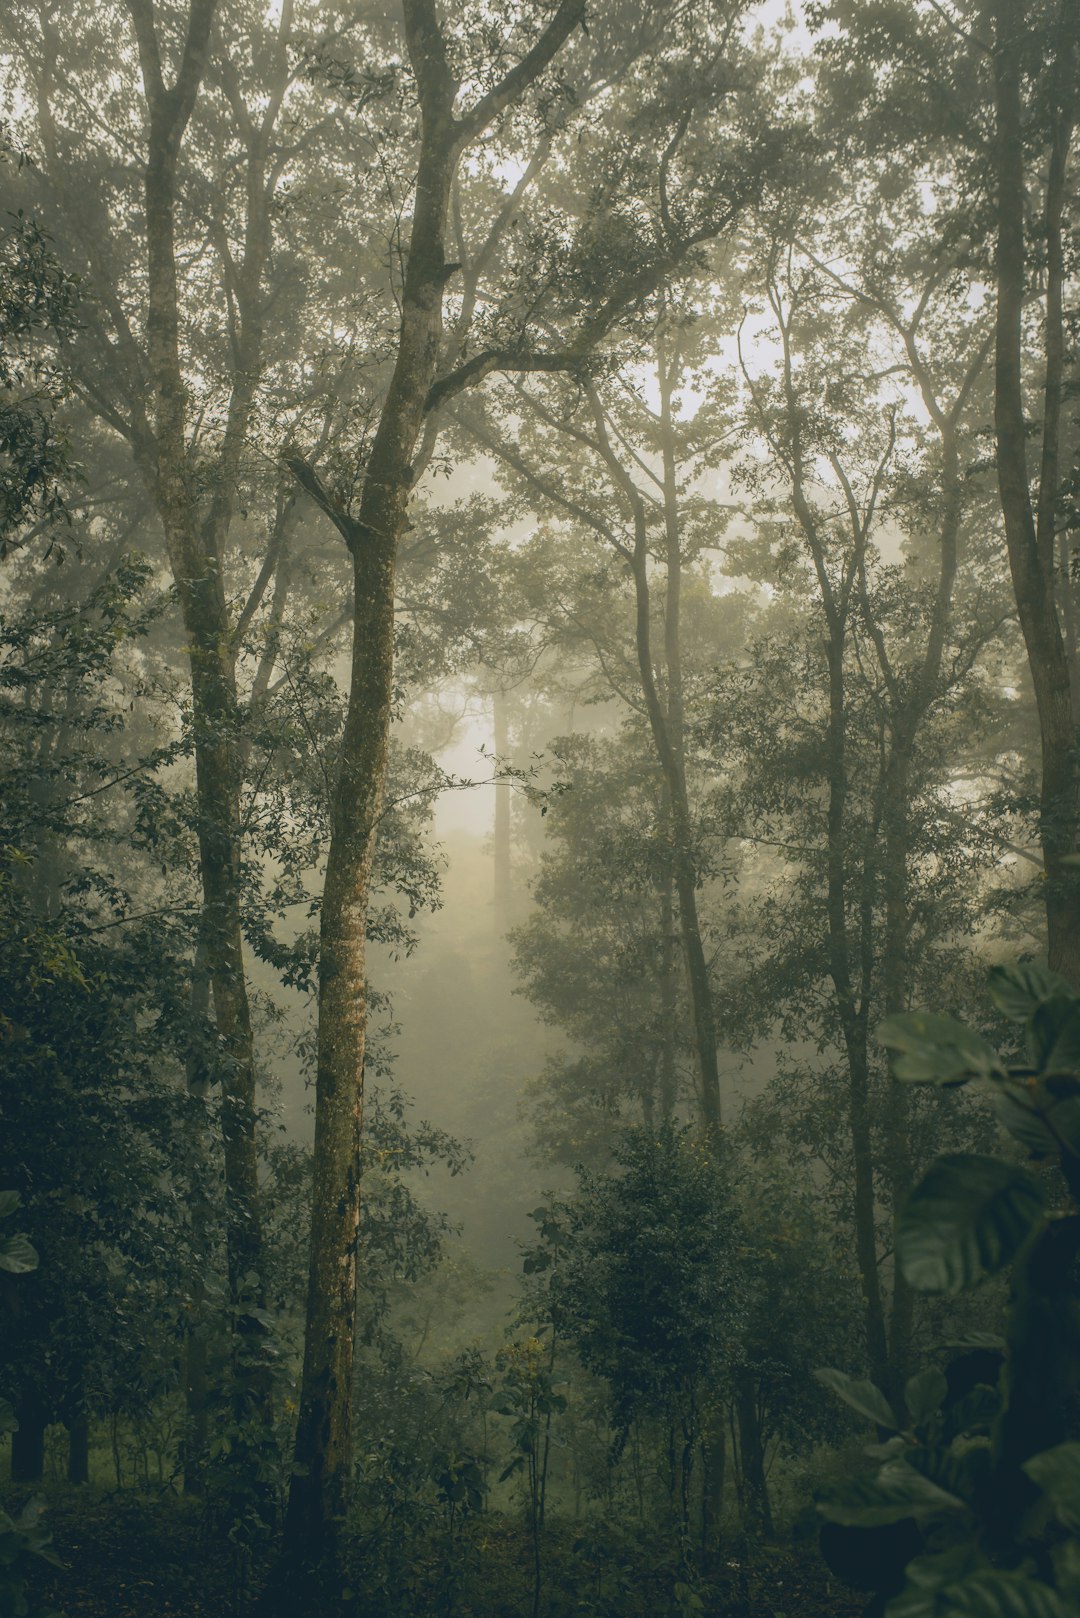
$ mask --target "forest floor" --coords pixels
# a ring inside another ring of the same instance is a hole
[[[38,1563],[31,1582],[35,1608],[70,1618],[245,1618],[257,1593],[259,1577],[197,1505],[173,1497],[153,1498],[130,1491],[106,1492],[46,1488],[49,1526],[61,1567]],[[414,1559],[395,1603],[384,1588],[359,1593],[358,1612],[376,1618],[519,1618],[531,1610],[530,1548],[519,1525],[494,1517],[478,1535],[448,1586],[440,1554]],[[865,1601],[831,1581],[819,1557],[810,1551],[768,1550],[737,1560],[732,1554],[698,1591],[700,1618],[856,1618]],[[584,1563],[571,1536],[551,1534],[543,1607],[546,1618],[591,1614],[601,1618],[655,1618],[677,1611],[672,1574],[641,1548],[635,1562]],[[10,1491],[7,1510],[25,1498],[26,1490]]]

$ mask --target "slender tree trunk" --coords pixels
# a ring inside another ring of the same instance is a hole
[[[681,719],[681,670],[678,653],[678,600],[681,572],[678,544],[677,511],[672,511],[667,524],[668,570],[676,574],[667,581],[671,597],[666,615],[665,634],[669,658],[674,652],[674,700],[665,705],[658,688],[652,650],[651,601],[647,520],[643,498],[612,446],[600,402],[593,391],[591,398],[600,452],[631,513],[634,533],[633,551],[623,551],[630,566],[635,592],[635,648],[642,694],[668,800],[672,850],[672,867],[689,989],[699,1073],[701,1111],[707,1132],[718,1132],[722,1124],[717,1048],[717,1034],[709,972],[701,933],[697,901],[698,878],[684,764]]]
[[[89,1420],[85,1412],[73,1417],[68,1426],[68,1451],[67,1482],[73,1485],[84,1485],[89,1483]]]
[[[834,988],[847,1057],[848,1077],[847,1111],[852,1153],[854,1219],[857,1263],[863,1295],[866,1342],[872,1377],[883,1383],[888,1377],[888,1346],[877,1252],[875,1191],[870,1109],[870,1079],[866,1002],[855,990],[852,977],[847,909],[847,748],[844,655],[847,630],[842,616],[834,620],[826,648],[829,677],[827,855],[827,909],[830,974]]]
[[[701,1551],[703,1568],[707,1571],[711,1559],[719,1549],[726,1470],[727,1450],[722,1410],[718,1405],[710,1414],[702,1438]]]
[[[421,107],[421,142],[395,367],[370,453],[357,518],[340,513],[304,463],[293,463],[296,474],[339,528],[352,554],[354,625],[350,688],[332,807],[332,830],[321,915],[312,1223],[304,1355],[294,1470],[285,1527],[283,1599],[292,1618],[308,1612],[327,1615],[340,1605],[340,1530],[350,1495],[352,1467],[352,1405],[366,1020],[365,934],[370,874],[386,769],[393,690],[395,568],[414,473],[413,460],[438,362],[446,281],[445,236],[450,189],[462,150],[549,62],[581,18],[578,0],[560,6],[530,54],[462,121],[452,115],[456,88],[433,0],[404,0],[405,29]]]
[[[44,1470],[44,1451],[46,1424],[45,1411],[37,1397],[31,1394],[21,1402],[18,1409],[18,1428],[11,1436],[10,1475],[12,1483],[35,1483],[41,1481]]]
[[[667,693],[666,726],[669,746],[662,751],[676,843],[676,878],[682,931],[690,984],[701,1080],[703,1117],[707,1130],[720,1128],[721,1110],[717,1050],[718,1039],[711,984],[702,941],[697,902],[698,875],[694,858],[685,765],[685,729],[681,631],[682,553],[678,495],[677,449],[673,419],[673,396],[677,374],[677,359],[668,353],[668,344],[661,335],[658,345],[658,367],[660,387],[665,550],[664,650]]]
[[[744,1526],[749,1533],[772,1538],[774,1530],[765,1469],[764,1450],[756,1401],[753,1377],[747,1370],[741,1370],[736,1377],[735,1404],[744,1491]]]
[[[180,359],[178,279],[176,261],[176,163],[205,71],[216,0],[192,0],[186,43],[175,83],[165,88],[154,12],[149,0],[128,0],[139,48],[150,124],[145,184],[148,289],[147,350],[153,389],[154,442],[142,445],[139,458],[161,518],[188,641],[192,683],[200,871],[203,900],[200,941],[211,986],[219,1040],[229,1279],[232,1298],[261,1303],[264,1280],[258,1202],[254,1041],[244,968],[240,904],[240,775],[238,759],[239,716],[231,635],[219,551],[232,495],[229,469],[224,467],[210,520],[200,525],[186,445],[186,391]]]
[[[660,923],[661,927],[661,955],[660,980],[662,1028],[661,1033],[660,1087],[659,1096],[662,1117],[669,1121],[674,1115],[677,1098],[677,1066],[678,992],[675,957],[677,938],[675,931],[672,876],[669,869],[665,875],[661,889]]]
[[[909,894],[911,758],[906,736],[897,737],[894,729],[894,744],[885,779],[885,829],[882,867],[885,917],[885,935],[881,966],[883,1007],[888,1016],[908,1009]],[[906,1086],[890,1078],[885,1101],[885,1167],[894,1221],[900,1216],[913,1182],[910,1139],[910,1097]],[[910,1372],[909,1356],[914,1323],[914,1293],[898,1267],[894,1264],[888,1335],[888,1373],[884,1387],[898,1414],[902,1412],[903,1389]]]
[[[204,1114],[210,1088],[211,1063],[208,1049],[209,981],[201,940],[194,959],[189,1010],[191,1025],[187,1041],[186,1078],[188,1092],[199,1112],[195,1127],[196,1187],[191,1210],[191,1245],[194,1258],[194,1272],[191,1278],[191,1315],[187,1326],[184,1359],[185,1423],[182,1450],[184,1493],[195,1494],[201,1492],[209,1439],[209,1404],[206,1299],[205,1277],[210,1247],[211,1209],[198,1181],[199,1164],[208,1157]]]
[[[499,779],[495,787],[494,836],[494,903],[496,933],[501,938],[510,926],[512,868],[511,853],[511,793],[509,779]],[[494,719],[494,749],[500,772],[504,771],[509,752],[509,728],[508,701],[505,691],[496,690],[493,697]]]
[[[1054,130],[1046,201],[1047,277],[1043,442],[1037,520],[1032,508],[1023,403],[1022,316],[1025,287],[1025,188],[1021,82],[1026,39],[1024,10],[1012,0],[994,0],[989,8],[994,30],[997,197],[998,222],[995,411],[998,481],[1013,585],[1034,688],[1040,728],[1042,770],[1040,816],[1049,964],[1076,984],[1080,981],[1080,881],[1063,862],[1076,852],[1078,824],[1076,730],[1068,662],[1055,603],[1054,521],[1058,491],[1058,452],[1062,391],[1062,220],[1068,152],[1073,126],[1075,7],[1064,1],[1052,86]]]

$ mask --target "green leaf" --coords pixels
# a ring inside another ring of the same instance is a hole
[[[1026,1023],[1040,1004],[1056,998],[1076,998],[1072,987],[1065,978],[1048,969],[1029,964],[1024,965],[994,966],[989,975],[990,994],[994,1004],[1006,1017],[1015,1022]]]
[[[819,1513],[827,1519],[845,1526],[860,1527],[884,1526],[911,1516],[964,1510],[963,1502],[902,1461],[895,1461],[883,1467],[876,1478],[853,1478],[837,1496],[818,1503]]]
[[[1041,1075],[1054,1074],[1074,1074],[1080,1070],[1080,1004],[1074,995],[1068,998],[1057,997],[1038,1006],[1030,1019],[1028,1038],[1028,1044],[1033,1063]]]
[[[898,1430],[896,1418],[884,1394],[871,1381],[854,1379],[834,1368],[818,1368],[813,1373],[817,1380],[858,1413],[874,1424],[892,1431]]]
[[[0,1191],[0,1219],[8,1218],[21,1204],[20,1192],[13,1190]]]
[[[1024,1463],[1023,1469],[1049,1498],[1056,1514],[1064,1526],[1075,1532],[1080,1530],[1080,1442],[1067,1442],[1036,1455]]]
[[[982,1330],[969,1330],[960,1337],[948,1339],[945,1345],[948,1349],[960,1351],[987,1350],[1005,1352],[1006,1340],[1001,1334]]]
[[[979,1489],[986,1480],[991,1463],[988,1445],[973,1444],[955,1450],[940,1444],[928,1444],[909,1449],[906,1453],[907,1463],[940,1488],[959,1499],[970,1502],[976,1498]]]
[[[954,1294],[1009,1265],[1043,1217],[1043,1197],[1033,1178],[1023,1170],[1000,1159],[976,1154],[948,1154],[938,1159],[909,1198],[896,1228],[897,1255],[905,1278],[918,1291]]]
[[[952,1018],[937,1013],[917,1012],[896,1015],[881,1022],[876,1032],[877,1039],[894,1053],[893,1072],[897,1078],[906,1082],[946,1085],[960,1084],[971,1078],[1000,1075],[1003,1071],[998,1055],[987,1041]]]
[[[1019,1083],[1010,1083],[995,1088],[992,1099],[994,1109],[1003,1127],[1028,1151],[1037,1156],[1046,1156],[1056,1152],[1058,1143],[1052,1130],[1040,1111],[1033,1093]]]
[[[985,1384],[978,1384],[946,1411],[945,1420],[945,1436],[949,1439],[957,1436],[989,1432],[1001,1411],[1002,1399],[1000,1391]]]
[[[927,1420],[939,1410],[948,1392],[948,1384],[943,1372],[937,1367],[929,1367],[910,1378],[905,1387],[905,1403],[911,1423],[917,1425]]]
[[[38,1254],[26,1236],[22,1233],[0,1238],[0,1270],[15,1274],[23,1274],[33,1272],[38,1266]]]
[[[956,1562],[970,1553],[956,1548],[941,1555],[917,1558],[907,1569],[908,1586],[888,1604],[884,1618],[1065,1618],[1064,1608],[1052,1588],[1021,1573],[1001,1571],[987,1565],[977,1566],[957,1577]]]
[[[987,1568],[973,1574],[961,1582],[947,1587],[945,1611],[957,1618],[1020,1618],[1065,1618],[1065,1612],[1054,1590],[1045,1584],[1022,1574]]]

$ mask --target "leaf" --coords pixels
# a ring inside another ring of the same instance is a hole
[[[21,1204],[20,1192],[13,1190],[0,1191],[0,1219],[8,1218]]]
[[[15,1274],[23,1274],[33,1272],[38,1266],[38,1254],[26,1236],[22,1233],[0,1238],[0,1270]]]
[[[948,1384],[944,1374],[938,1367],[929,1367],[910,1378],[905,1387],[905,1403],[911,1423],[917,1425],[925,1421],[939,1410],[948,1393]]]
[[[885,1618],[1065,1618],[1064,1608],[1052,1588],[1021,1573],[1000,1570],[987,1565],[970,1565],[982,1559],[968,1547],[956,1547],[944,1553],[916,1558],[907,1568],[907,1586],[885,1608]]]
[[[1058,996],[1038,1006],[1030,1019],[1028,1038],[1028,1044],[1033,1063],[1041,1074],[1073,1074],[1080,1070],[1080,1004],[1074,995],[1067,998]]]
[[[14,1408],[6,1398],[0,1397],[0,1438],[18,1430],[19,1425]]]
[[[1080,1442],[1067,1442],[1036,1455],[1023,1464],[1023,1469],[1048,1497],[1057,1516],[1064,1526],[1075,1532],[1080,1530]]]
[[[989,1432],[1001,1411],[1002,1399],[1000,1391],[985,1384],[978,1384],[946,1411],[945,1436],[950,1439],[959,1435],[969,1435]]]
[[[1053,1588],[1022,1574],[987,1568],[974,1573],[962,1581],[947,1587],[945,1611],[957,1618],[1065,1618],[1065,1612]]]
[[[852,1479],[837,1496],[818,1503],[818,1512],[829,1521],[852,1527],[879,1527],[919,1514],[961,1511],[965,1506],[960,1499],[940,1487],[903,1461],[895,1461],[884,1466],[875,1478]]]
[[[893,1071],[897,1079],[907,1082],[955,1085],[975,1077],[987,1077],[1004,1072],[999,1057],[987,1041],[952,1018],[937,1013],[917,1012],[896,1015],[883,1021],[876,1030],[876,1038],[892,1051],[901,1053],[893,1057]]]
[[[896,1228],[896,1250],[904,1277],[918,1291],[954,1294],[1009,1265],[1043,1217],[1043,1197],[1033,1178],[1022,1169],[997,1158],[975,1154],[948,1154],[938,1159],[909,1198]]]
[[[1072,987],[1065,978],[1048,969],[1030,964],[1005,966],[999,965],[991,969],[989,976],[990,996],[997,1009],[1013,1022],[1026,1023],[1040,1004],[1056,998],[1075,998]]]
[[[897,1421],[885,1396],[877,1386],[868,1380],[857,1380],[834,1368],[818,1368],[813,1373],[817,1380],[858,1413],[875,1425],[896,1432]]]
[[[906,1456],[907,1463],[940,1488],[959,1499],[969,1502],[977,1498],[979,1488],[985,1483],[991,1464],[988,1445],[974,1443],[958,1449],[937,1444],[919,1446],[908,1450]]]
[[[994,1109],[1002,1125],[1010,1135],[1034,1155],[1042,1157],[1055,1153],[1058,1144],[1053,1131],[1038,1109],[1035,1098],[1027,1088],[1018,1083],[1010,1083],[995,1089],[992,1099]]]
[[[883,1442],[870,1444],[863,1446],[863,1453],[871,1458],[883,1461],[890,1460],[906,1453],[909,1446],[907,1440],[898,1434]]]

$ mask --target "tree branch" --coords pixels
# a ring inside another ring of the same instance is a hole
[[[517,100],[548,66],[572,32],[585,21],[585,0],[562,0],[560,5],[539,39],[515,67],[465,115],[457,120],[458,140],[464,146],[481,134],[500,113]]]

